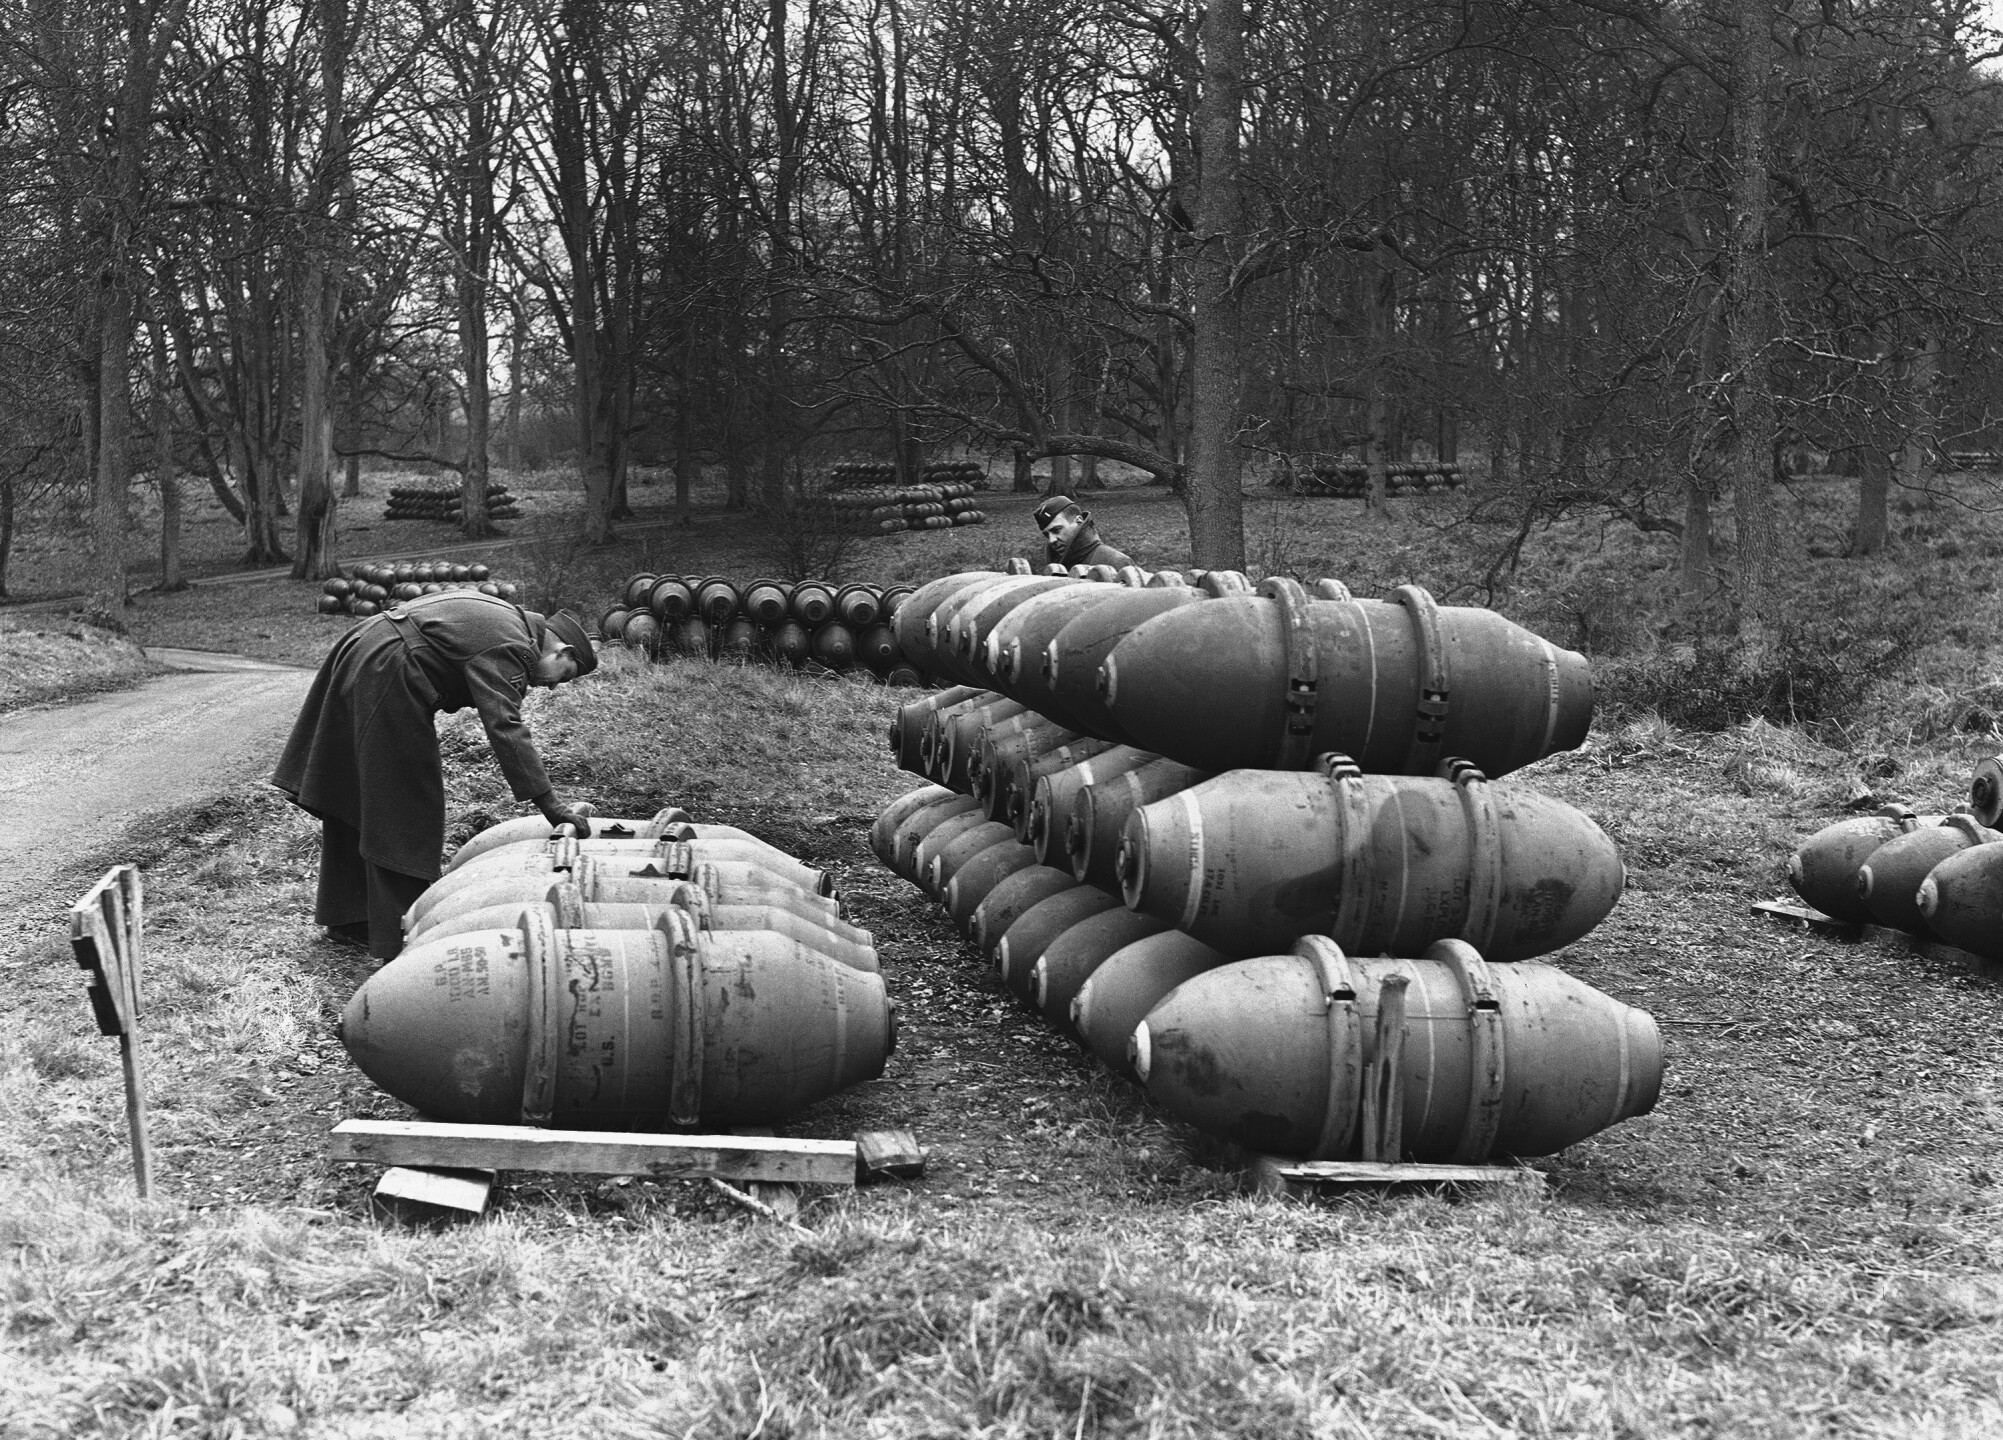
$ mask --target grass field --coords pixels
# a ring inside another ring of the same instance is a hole
[[[1368,1194],[1315,1207],[1245,1198],[1224,1154],[1058,1040],[973,962],[939,914],[867,854],[874,809],[917,781],[892,771],[880,735],[900,695],[858,681],[611,655],[599,676],[534,701],[529,715],[560,786],[620,814],[677,802],[833,869],[877,942],[904,1029],[886,1076],[797,1117],[792,1134],[909,1124],[933,1152],[927,1177],[814,1201],[806,1237],[754,1219],[699,1186],[508,1178],[487,1220],[427,1225],[371,1213],[372,1171],[323,1159],[324,1131],[340,1116],[404,1114],[349,1066],[330,1024],[367,969],[309,925],[314,829],[266,791],[245,789],[112,835],[0,944],[0,1435],[1393,1436],[1957,1436],[2003,1432],[2002,982],[1891,944],[1851,944],[1759,921],[1747,903],[1786,892],[1780,866],[1800,838],[1839,814],[1854,780],[1932,810],[1954,805],[1977,758],[1996,750],[1999,527],[1971,492],[1900,514],[1896,552],[1869,564],[1810,554],[1843,526],[1841,490],[1803,486],[1790,513],[1798,628],[1780,718],[1704,729],[1705,626],[1668,604],[1668,542],[1577,522],[1535,537],[1496,603],[1563,643],[1588,645],[1619,684],[1587,745],[1519,777],[1591,813],[1620,845],[1632,883],[1612,918],[1558,962],[1663,1024],[1670,1070],[1658,1110],[1543,1162],[1544,1192],[1496,1197]],[[106,863],[144,864],[150,896],[151,1048],[162,1200],[129,1198],[115,1053],[92,1033],[57,917]],[[1363,594],[1414,578],[1463,603],[1481,598],[1489,532],[1448,499],[1364,523],[1350,503],[1259,500],[1249,529],[1259,568],[1344,576]],[[204,644],[312,663],[340,628],[310,613],[312,587],[275,582],[139,597],[133,631],[145,643]],[[645,567],[749,575],[765,557],[753,529],[706,505],[693,531],[534,560],[550,593],[601,604],[619,575]],[[868,541],[849,578],[914,578],[1026,550],[1028,499],[999,498],[982,530]],[[514,812],[474,726],[444,726],[453,833]],[[1147,564],[1179,561],[1180,511],[1154,491],[1094,497],[1109,536]],[[1825,656],[1856,681],[1838,694],[1814,667]],[[1791,694],[1817,715],[1786,724]]]

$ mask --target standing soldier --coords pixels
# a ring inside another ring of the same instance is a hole
[[[314,919],[337,941],[366,945],[376,958],[391,959],[402,949],[401,916],[440,872],[445,824],[443,775],[433,716],[473,706],[515,798],[535,803],[552,825],[574,824],[580,837],[589,833],[588,819],[556,796],[519,710],[530,686],[554,687],[595,669],[596,655],[579,619],[566,610],[546,617],[482,592],[453,590],[418,597],[365,620],[339,639],[322,664],[278,764],[272,782],[323,823],[322,852]]]

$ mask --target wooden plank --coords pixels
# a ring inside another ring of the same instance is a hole
[[[1405,1040],[1406,993],[1410,977],[1397,973],[1386,976],[1380,986],[1374,1041],[1365,1074],[1361,1149],[1366,1161],[1397,1162],[1403,1153],[1403,1051]]]
[[[139,1033],[143,919],[143,890],[137,867],[127,864],[114,866],[71,907],[72,949],[85,974],[86,992],[100,1033],[119,1039],[125,1092],[126,1109],[137,1191],[141,1199],[150,1198],[152,1161],[146,1111],[144,1065]]]
[[[701,1179],[708,1178],[853,1186],[856,1172],[856,1147],[854,1142],[712,1134],[698,1135],[549,1130],[524,1126],[494,1126],[349,1119],[338,1124],[329,1136],[329,1158],[424,1168],[464,1168]]]
[[[485,1210],[495,1178],[493,1171],[473,1169],[453,1170],[398,1167],[385,1169],[374,1192],[378,1199],[400,1199],[478,1214]]]
[[[910,1129],[857,1132],[854,1138],[857,1148],[860,1179],[875,1175],[886,1175],[902,1178],[919,1178],[925,1173],[926,1159],[924,1150]]]
[[[1808,907],[1781,901],[1755,901],[1749,906],[1752,911],[1770,918],[1798,922],[1817,932],[1848,942],[1900,943],[1910,950],[1949,963],[1958,964],[1984,976],[2003,974],[2003,964],[1930,937],[1874,924],[1852,925]]]
[[[1271,1156],[1257,1156],[1249,1167],[1252,1187],[1259,1194],[1305,1199],[1322,1186],[1468,1184],[1507,1185],[1542,1188],[1542,1173],[1522,1166],[1505,1166],[1366,1161],[1297,1161]]]

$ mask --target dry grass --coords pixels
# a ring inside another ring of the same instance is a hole
[[[900,695],[864,683],[687,663],[646,667],[621,654],[590,680],[535,700],[530,716],[562,788],[629,814],[670,802],[753,829],[839,873],[903,1009],[903,1041],[884,1078],[799,1117],[801,1134],[908,1123],[934,1151],[926,1179],[813,1202],[807,1241],[748,1219],[699,1187],[509,1177],[488,1220],[432,1226],[372,1214],[369,1171],[323,1159],[324,1130],[340,1115],[402,1113],[351,1070],[329,1027],[365,967],[309,926],[313,829],[267,794],[231,794],[116,835],[0,938],[0,1435],[1393,1436],[1955,1436],[2003,1432],[1994,1358],[2003,1342],[2003,994],[1996,981],[1889,944],[1855,945],[1759,922],[1745,902],[1781,892],[1781,862],[1802,835],[1837,815],[1854,778],[1927,809],[1949,806],[1993,738],[1981,730],[1900,731],[1892,689],[1845,731],[1759,724],[1694,733],[1641,709],[1608,716],[1587,745],[1521,777],[1593,813],[1621,845],[1633,884],[1611,919],[1561,958],[1581,978],[1657,1014],[1668,1038],[1669,1076],[1659,1110],[1544,1162],[1547,1193],[1499,1198],[1367,1195],[1311,1207],[1241,1198],[1219,1152],[1055,1038],[970,962],[939,915],[867,857],[867,817],[912,781],[889,771],[880,730]],[[115,1055],[91,1033],[57,914],[104,862],[143,862],[152,901],[149,1048],[164,1199],[144,1207],[128,1198]],[[1277,524],[1299,571],[1389,577],[1428,533],[1410,518],[1348,537]],[[515,812],[470,725],[445,731],[454,832]],[[1118,492],[1097,504],[1114,538],[1158,562],[1175,513],[1166,501]],[[1990,684],[1997,631],[1971,573],[1958,663]],[[1522,603],[1555,593],[1584,550],[1529,556]],[[242,587],[243,623],[286,637],[282,587]],[[923,571],[995,556],[906,547]],[[979,531],[925,537],[975,547]],[[690,550],[685,569],[727,570]]]
[[[13,617],[0,615],[0,714],[34,705],[60,703],[89,694],[128,687],[160,671],[132,641],[82,624],[65,623],[40,615]]]

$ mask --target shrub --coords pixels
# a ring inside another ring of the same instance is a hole
[[[1765,656],[1755,656],[1734,640],[1714,635],[1652,655],[1616,658],[1596,666],[1602,700],[1617,710],[1652,710],[1679,727],[1718,732],[1756,716],[1772,723],[1813,725],[1853,719],[1873,684],[1901,669],[1927,641],[1935,622],[1920,608],[1875,616],[1789,621]]]

